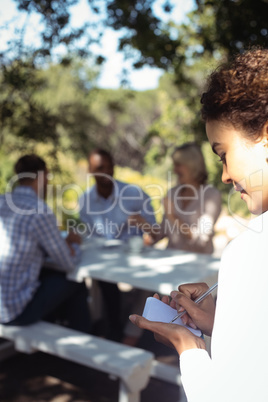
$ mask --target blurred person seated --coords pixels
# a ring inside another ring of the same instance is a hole
[[[89,173],[95,178],[95,185],[91,186],[80,198],[80,219],[85,223],[87,231],[90,236],[96,236],[104,238],[108,240],[113,239],[127,240],[131,237],[136,235],[143,236],[143,231],[146,230],[146,222],[151,225],[155,224],[155,217],[150,198],[139,186],[132,184],[122,182],[114,179],[114,163],[112,155],[103,149],[94,149],[89,156]],[[141,222],[144,223],[144,230],[142,227]]]
[[[63,324],[77,330],[89,333],[91,328],[90,312],[87,301],[88,291],[84,283],[78,283],[67,280],[66,274],[74,269],[79,257],[79,250],[80,236],[71,232],[64,241],[57,226],[56,218],[52,211],[45,202],[48,179],[48,172],[45,161],[33,153],[22,157],[16,162],[15,169],[18,184],[13,191],[0,196],[0,235],[1,239],[0,250],[0,323],[7,325],[15,325],[22,326],[31,324],[41,320],[46,320]],[[54,269],[45,268],[47,257],[55,265]]]
[[[139,186],[119,181],[114,179],[114,163],[112,155],[104,149],[94,149],[89,156],[89,173],[95,178],[95,184],[85,191],[79,200],[80,208],[80,219],[85,225],[89,237],[94,236],[108,240],[117,239],[127,242],[132,236],[138,236],[143,237],[143,233],[155,224],[155,217],[150,198]],[[108,332],[107,337],[113,340],[120,341],[123,335],[122,331],[121,316],[121,296],[117,285],[102,281],[96,281],[100,289],[104,303]],[[127,326],[124,331],[124,343],[134,344],[140,335],[141,331],[127,322]],[[141,310],[146,296],[141,296],[141,291],[136,291],[136,299],[140,306],[136,305],[135,309]]]
[[[178,180],[178,184],[169,190],[166,196],[163,200],[164,213],[159,232],[151,235],[152,243],[166,237],[168,238],[168,247],[170,248],[183,250],[191,252],[211,254],[214,252],[213,246],[214,226],[221,212],[221,196],[219,191],[211,185],[206,183],[207,179],[207,172],[203,155],[199,146],[193,142],[189,142],[175,148],[172,155],[174,170]]]

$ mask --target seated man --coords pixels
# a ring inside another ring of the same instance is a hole
[[[95,184],[84,193],[80,199],[80,219],[86,226],[89,236],[98,236],[107,239],[115,239],[126,240],[135,235],[142,236],[147,227],[151,228],[155,223],[155,218],[154,213],[149,196],[141,190],[138,186],[121,182],[113,178],[114,172],[114,164],[112,156],[106,151],[102,149],[96,149],[89,154],[89,172],[95,177]],[[121,336],[120,313],[120,294],[117,285],[101,281],[98,281],[103,297],[107,312],[107,319],[109,324],[110,334],[107,336],[115,340],[120,340]],[[133,331],[136,331],[133,325]]]
[[[88,293],[84,284],[72,282],[66,279],[66,274],[74,269],[79,252],[80,237],[74,233],[70,233],[64,241],[57,226],[56,217],[44,201],[46,194],[48,172],[44,161],[36,155],[25,155],[19,159],[15,166],[15,170],[18,176],[18,184],[13,191],[0,196],[0,323],[8,325],[28,325],[42,319],[52,321],[63,322],[72,328],[89,333],[91,325],[87,301]],[[57,266],[57,270],[43,268],[47,256]]]
[[[96,149],[89,154],[89,172],[94,178],[96,183],[87,190],[80,198],[80,218],[86,225],[87,230],[90,235],[99,236],[108,239],[117,239],[126,240],[135,235],[142,236],[144,231],[151,225],[155,224],[155,218],[154,213],[149,196],[138,186],[118,181],[113,178],[114,172],[114,164],[112,156],[106,151],[101,149]]]

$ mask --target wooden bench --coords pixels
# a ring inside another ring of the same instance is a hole
[[[148,385],[153,359],[153,354],[142,349],[130,347],[122,344],[100,338],[57,325],[42,321],[25,327],[0,325],[0,337],[13,341],[15,350],[26,353],[32,353],[36,351],[40,351],[69,360],[94,369],[113,375],[119,379],[119,402],[138,402],[140,399],[140,392]]]

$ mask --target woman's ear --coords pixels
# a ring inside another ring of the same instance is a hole
[[[266,162],[268,165],[268,121],[264,124],[262,132],[262,142],[265,149],[266,158]]]
[[[263,129],[263,133],[267,138],[268,136],[268,120],[264,125]]]
[[[262,131],[262,140],[264,145],[267,149],[268,152],[268,120],[264,125]]]

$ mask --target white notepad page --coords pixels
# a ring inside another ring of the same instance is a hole
[[[174,309],[168,305],[157,299],[153,297],[148,297],[145,304],[144,310],[142,316],[151,321],[163,322],[168,323],[178,314],[176,309]],[[188,326],[183,324],[182,320],[179,318],[174,321],[173,325],[174,324],[182,325],[191,331],[194,335],[198,336],[202,336],[202,332],[198,329],[196,330]]]

